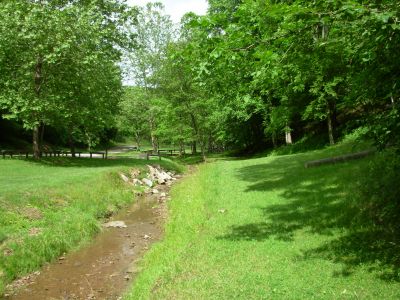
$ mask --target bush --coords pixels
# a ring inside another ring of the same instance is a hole
[[[377,225],[384,225],[388,229],[394,232],[400,229],[400,224],[399,220],[400,214],[400,157],[397,151],[393,150],[386,150],[377,154],[375,158],[371,162],[368,174],[364,174],[360,189],[360,195],[363,205],[362,209],[363,215],[369,217]]]

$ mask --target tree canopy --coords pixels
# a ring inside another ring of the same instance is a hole
[[[399,114],[399,79],[400,7],[396,1],[358,1],[354,0],[312,1],[241,1],[235,0],[209,1],[209,11],[204,17],[189,13],[183,17],[179,29],[175,28],[159,2],[132,9],[118,0],[77,1],[9,1],[0,3],[0,88],[0,104],[5,117],[21,120],[26,128],[33,129],[34,145],[38,144],[39,127],[46,125],[57,127],[73,140],[95,140],[108,124],[119,127],[122,133],[134,135],[138,144],[144,139],[150,139],[155,151],[161,142],[181,147],[190,144],[194,153],[199,145],[203,151],[215,149],[239,149],[255,151],[317,137],[324,143],[334,144],[345,133],[364,126],[379,145],[397,144],[400,131]],[[126,72],[125,84],[133,86],[123,88],[121,66]]]

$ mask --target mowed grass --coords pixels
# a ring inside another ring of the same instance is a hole
[[[145,169],[145,165],[151,163],[160,163],[165,169],[182,170],[177,164],[167,161],[160,162],[128,159],[105,160],[93,159],[50,158],[39,161],[14,159],[0,160],[0,298],[4,291],[5,285],[14,279],[37,269],[42,265],[75,248],[90,240],[100,229],[101,219],[110,215],[133,201],[134,197],[132,187],[123,183],[117,172],[127,172],[133,168]]]
[[[301,154],[237,160],[223,160],[199,166],[199,170],[192,176],[187,178],[173,189],[169,220],[164,241],[156,245],[146,256],[142,263],[142,270],[130,291],[126,295],[125,299],[400,299],[399,266],[393,258],[400,250],[398,245],[386,242],[381,231],[361,222],[359,218],[358,181],[366,171],[371,158],[308,169],[302,167],[306,161],[348,152],[349,144],[343,144],[332,148]]]

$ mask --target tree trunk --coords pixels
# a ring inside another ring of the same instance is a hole
[[[44,141],[44,137],[45,125],[42,121],[40,128],[40,141],[39,146],[40,156],[42,156]]]
[[[330,105],[328,102],[327,107],[327,118],[328,132],[330,145],[334,145],[335,144],[334,135],[334,131],[332,119],[332,111],[330,107]]]
[[[155,127],[155,123],[153,117],[151,116],[149,120],[150,130],[151,139],[152,149],[154,153],[157,153],[158,151],[158,143],[157,138],[154,133],[156,128]]]
[[[135,133],[135,138],[137,149],[140,150],[141,144],[141,140],[140,135],[139,133]]]
[[[272,140],[274,149],[275,148],[277,148],[277,145],[276,134],[274,131],[272,134]]]
[[[291,145],[293,143],[292,140],[291,132],[289,131],[288,130],[285,134],[286,143],[287,145]]]
[[[185,154],[185,146],[183,141],[180,141],[179,146],[180,147],[179,150],[179,156],[183,156],[181,155]]]
[[[328,129],[329,139],[330,145],[334,145],[335,143],[333,132],[333,130],[332,119],[330,115],[328,115],[327,119]]]
[[[293,143],[292,140],[291,131],[288,125],[287,125],[285,129],[285,137],[286,143],[287,145],[291,145]]]
[[[39,56],[36,63],[35,68],[34,80],[35,86],[35,94],[38,99],[40,98],[42,81],[42,68],[43,60],[41,56]],[[40,121],[39,124],[35,125],[33,129],[33,157],[36,159],[40,159],[41,155],[40,138]]]
[[[37,125],[35,125],[33,129],[33,157],[36,159],[40,159],[40,155],[41,157],[39,142],[40,144],[39,137],[39,126]]]
[[[157,138],[152,132],[151,135],[151,141],[154,154],[155,153],[159,152],[158,151],[158,143]]]
[[[194,141],[192,143],[192,154],[196,154],[197,152],[197,143],[198,142]]]

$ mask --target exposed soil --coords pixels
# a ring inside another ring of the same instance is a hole
[[[166,215],[166,207],[164,203],[159,203],[157,196],[149,194],[142,197],[130,208],[112,217],[110,221],[116,220],[125,222],[127,228],[105,228],[95,239],[92,243],[76,252],[59,258],[57,262],[47,265],[39,272],[34,273],[13,283],[9,288],[7,299],[18,300],[73,299],[119,299],[139,271],[138,263],[153,242],[160,240],[163,232],[163,221]],[[168,187],[159,185],[158,190],[165,192]]]

